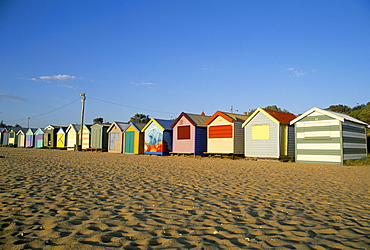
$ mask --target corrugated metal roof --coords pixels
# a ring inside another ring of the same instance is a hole
[[[246,115],[245,115],[230,113],[220,111],[216,111],[205,123],[207,125],[208,125],[218,116],[220,116],[229,121],[230,123],[234,121],[244,122],[245,121],[250,117]]]
[[[322,109],[315,107],[314,107],[303,114],[296,118],[290,122],[291,125],[297,122],[315,111],[324,115],[328,115],[328,116],[341,121],[347,120],[355,123],[362,124],[366,126],[369,126],[369,124],[350,116],[345,114],[339,113],[332,111]]]
[[[186,113],[186,114],[196,125],[196,126],[201,127],[205,127],[208,126],[204,123],[211,117],[209,116],[193,114],[190,114]]]
[[[155,119],[155,121],[161,125],[165,130],[172,130],[171,125],[172,125],[174,121],[172,120],[159,119]]]
[[[120,122],[116,122],[116,124],[120,129],[122,132],[128,125],[128,123]]]
[[[273,117],[278,121],[283,124],[290,124],[290,120],[291,121],[297,117],[296,115],[289,113],[282,112],[276,111],[266,109],[262,109],[265,111]]]
[[[133,125],[134,126],[140,131],[143,129],[146,124],[147,123],[142,123],[134,122],[132,123]]]

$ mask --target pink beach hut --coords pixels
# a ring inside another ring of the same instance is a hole
[[[173,129],[173,149],[171,154],[182,154],[203,155],[203,153],[207,151],[207,126],[205,123],[211,116],[192,114],[182,112],[170,127]]]

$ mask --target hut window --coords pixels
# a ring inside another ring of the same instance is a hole
[[[186,139],[190,139],[190,126],[179,126],[178,129],[177,139],[179,140]]]
[[[232,131],[232,125],[222,125],[218,126],[210,126],[209,129],[209,138],[232,138],[233,136]]]
[[[252,125],[252,140],[270,140],[270,130],[269,125]]]

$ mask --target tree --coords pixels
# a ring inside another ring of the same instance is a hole
[[[340,104],[338,105],[333,105],[329,106],[326,110],[333,111],[338,113],[342,113],[349,114],[352,110],[351,108],[345,105]]]
[[[8,126],[4,123],[3,122],[1,119],[0,126],[2,128],[6,127]]]
[[[137,122],[146,123],[150,121],[149,115],[141,114],[137,113],[132,117],[130,118],[129,122]]]
[[[96,124],[96,123],[101,124],[103,123],[103,119],[104,118],[101,117],[93,119],[93,123]]]
[[[287,113],[292,113],[288,111],[289,110],[283,109],[282,109],[276,106],[277,105],[273,105],[271,106],[267,106],[263,109],[266,109],[274,111],[282,112]],[[247,115],[249,116],[253,114],[253,112],[257,109],[254,109],[250,111],[250,113],[249,111]]]
[[[21,125],[17,124],[15,124],[14,127],[17,128],[22,128]]]

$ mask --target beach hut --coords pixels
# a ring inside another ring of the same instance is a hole
[[[17,132],[21,129],[18,127],[14,127],[16,128],[11,128],[8,134],[8,145],[12,147],[16,147],[17,145]]]
[[[84,124],[82,129],[82,143],[81,147],[82,149],[86,149],[90,148],[91,136],[91,125],[88,125]],[[81,131],[79,131],[79,135],[80,137],[80,133]]]
[[[17,139],[17,147],[25,147],[26,135],[26,133],[28,129],[24,128],[21,128],[17,133],[16,135]]]
[[[141,154],[145,153],[144,152],[144,133],[140,131],[143,129],[146,124],[147,123],[130,122],[127,126],[123,131],[124,135],[124,153]]]
[[[45,135],[44,129],[40,128],[38,128],[35,133],[34,136],[35,136],[34,143],[34,147],[37,148],[43,148],[44,146],[44,133]]]
[[[258,158],[267,158],[284,160],[285,159],[293,158],[295,149],[294,140],[294,126],[289,122],[297,117],[293,114],[258,108],[253,113],[242,125],[244,129],[245,139],[245,157]]]
[[[4,146],[8,146],[8,134],[10,129],[8,128],[1,128],[1,145]]]
[[[144,154],[158,155],[163,156],[168,155],[172,150],[172,136],[173,130],[171,126],[173,122],[172,120],[157,119],[152,118],[144,127],[141,132],[144,132]]]
[[[346,160],[363,158],[367,156],[367,147],[366,128],[368,124],[345,114],[329,111],[315,107],[291,121],[290,124],[295,126],[295,161],[302,163],[323,163],[339,165],[344,164]]]
[[[182,112],[173,123],[171,127],[173,130],[173,149],[171,153],[180,154],[184,154],[203,155],[207,150],[207,126],[205,123],[211,116],[192,114]]]
[[[51,148],[56,147],[57,139],[57,133],[60,128],[62,128],[59,126],[49,125],[44,128],[44,147],[49,147]]]
[[[213,155],[220,154],[220,155],[227,154],[234,156],[235,155],[244,155],[244,130],[242,127],[243,122],[248,119],[249,116],[245,115],[236,114],[217,111],[204,123],[207,125],[207,154]]]
[[[66,131],[67,137],[67,150],[72,150],[76,149],[79,144],[79,135],[80,125],[75,124],[71,124],[67,127]]]
[[[27,148],[31,148],[34,147],[34,137],[35,137],[34,135],[37,129],[35,128],[29,128],[26,133],[25,147]]]
[[[99,149],[103,151],[107,151],[108,149],[108,135],[107,131],[110,125],[106,124],[101,124],[97,123],[91,126],[91,148],[94,149]]]
[[[58,148],[65,148],[67,145],[67,135],[66,131],[67,127],[60,127],[56,134],[57,135],[57,139],[56,146]]]
[[[126,128],[128,124],[123,122],[113,122],[110,126],[107,131],[108,133],[108,152],[115,153],[122,153],[123,151],[123,141],[124,137],[123,132],[125,128]]]

